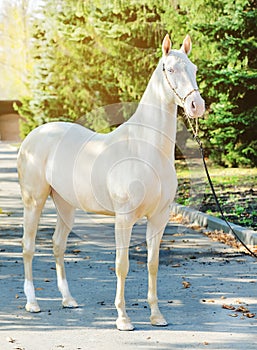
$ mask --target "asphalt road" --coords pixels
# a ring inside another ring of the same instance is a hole
[[[3,211],[0,215],[0,350],[19,349],[29,350],[130,349],[216,349],[256,349],[257,329],[257,280],[256,273],[257,265],[254,259],[220,243],[212,241],[202,233],[176,223],[171,223],[167,226],[160,250],[159,289],[160,308],[170,325],[164,328],[152,327],[149,322],[149,308],[146,302],[147,286],[146,249],[144,241],[145,227],[143,220],[134,227],[132,245],[130,252],[130,269],[126,286],[127,309],[136,330],[132,332],[120,332],[115,329],[116,311],[114,305],[116,282],[114,267],[115,256],[112,218],[87,214],[78,211],[76,223],[70,236],[66,257],[66,268],[71,291],[79,304],[78,309],[62,309],[61,298],[56,286],[55,267],[52,251],[51,237],[54,228],[55,212],[52,203],[48,200],[41,221],[37,238],[37,250],[34,261],[34,280],[37,294],[42,311],[36,315],[25,312],[25,297],[23,291],[23,270],[21,248],[22,226],[22,204],[17,181],[16,162],[16,149],[7,144],[0,143],[0,207]]]

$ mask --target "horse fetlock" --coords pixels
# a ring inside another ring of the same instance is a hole
[[[134,326],[132,324],[130,320],[130,318],[126,317],[118,317],[118,319],[116,321],[116,325],[118,330],[123,331],[130,331],[134,330]]]
[[[148,293],[148,297],[147,300],[151,309],[156,308],[158,312],[159,309],[158,308],[158,299],[156,295],[152,295],[152,293]]]
[[[124,299],[118,298],[116,296],[115,302],[115,306],[118,312],[119,312],[120,309],[124,314],[126,314],[125,307],[125,303]]]

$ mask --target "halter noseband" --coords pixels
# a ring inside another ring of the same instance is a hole
[[[184,106],[186,99],[194,92],[195,92],[199,91],[200,90],[196,88],[190,91],[186,96],[182,98],[178,93],[174,87],[172,85],[169,79],[168,78],[165,67],[165,63],[163,63],[163,71],[168,84],[171,89],[177,97],[178,97],[182,104]]]

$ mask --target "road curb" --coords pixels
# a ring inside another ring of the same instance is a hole
[[[175,203],[171,204],[171,211],[175,214],[180,214],[190,222],[190,224],[195,224],[205,228],[209,230],[221,230],[227,233],[232,233],[230,229],[224,220],[220,219],[188,207]],[[243,242],[248,245],[257,245],[257,232],[232,223],[230,223],[231,227]]]

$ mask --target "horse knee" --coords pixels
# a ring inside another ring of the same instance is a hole
[[[121,280],[125,281],[128,274],[128,268],[124,269],[119,269],[119,268],[117,269],[116,267],[116,277],[121,279]]]
[[[28,243],[23,240],[22,242],[23,252],[23,257],[26,258],[32,258],[35,252],[35,244],[33,243]]]
[[[126,263],[116,263],[116,269],[115,267],[116,273],[116,275],[117,277],[126,278],[127,275],[129,270],[129,262],[124,262]]]
[[[128,253],[125,249],[125,251],[119,252],[116,253],[116,260],[115,265],[116,275],[122,277],[126,277],[128,273],[129,267],[129,262]]]

